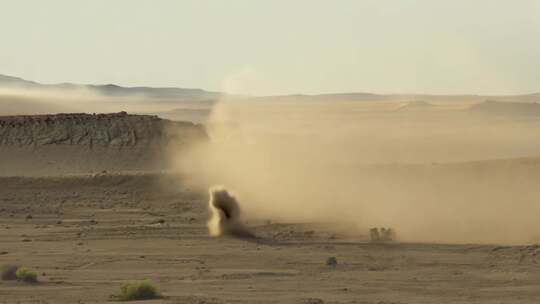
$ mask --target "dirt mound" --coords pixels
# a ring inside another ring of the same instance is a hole
[[[161,119],[156,116],[140,115],[130,115],[125,112],[110,114],[67,114],[0,117],[0,175],[23,175],[89,172],[107,170],[136,170],[161,169],[166,166],[166,152],[168,148],[188,145],[193,142],[206,139],[206,134],[202,126],[187,122],[175,122]]]

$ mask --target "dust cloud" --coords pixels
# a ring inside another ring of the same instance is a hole
[[[531,131],[539,127],[539,120],[510,117],[491,117],[467,111],[467,107],[455,107],[443,104],[410,109],[397,102],[285,102],[267,100],[263,101],[223,101],[215,106],[207,125],[210,141],[176,157],[176,169],[194,179],[202,188],[221,183],[234,191],[248,217],[281,221],[296,221],[330,223],[335,230],[356,237],[366,236],[370,227],[393,227],[402,241],[453,243],[527,243],[540,240],[540,222],[537,218],[540,206],[537,201],[540,191],[536,185],[540,177],[540,160],[522,157],[540,154],[540,134]]]
[[[465,96],[459,99],[395,101],[383,100],[371,101],[339,100],[325,101],[318,98],[289,96],[285,99],[268,97],[258,99],[224,100],[214,105],[206,125],[210,138],[209,142],[197,145],[188,152],[173,153],[176,169],[187,176],[204,190],[219,183],[236,193],[246,217],[282,221],[329,222],[337,231],[355,236],[366,236],[370,227],[393,227],[402,241],[467,243],[527,243],[540,241],[539,203],[540,159],[540,153],[540,120],[534,115],[519,115],[520,111],[509,111],[508,115],[483,109],[468,110],[478,100],[468,101]],[[0,90],[0,115],[33,114],[67,112],[107,112],[156,113],[178,107],[178,101],[137,96],[107,97],[85,89],[56,90],[27,90],[14,88]]]

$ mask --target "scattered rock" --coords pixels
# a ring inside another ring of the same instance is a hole
[[[163,224],[165,223],[165,219],[159,219],[154,221],[150,224]]]
[[[335,267],[338,264],[337,259],[336,257],[329,257],[326,261],[326,265]]]

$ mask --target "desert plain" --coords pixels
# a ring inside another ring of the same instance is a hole
[[[495,97],[473,96],[385,96],[360,94],[315,96],[290,96],[227,100],[214,94],[191,100],[172,101],[165,97],[136,98],[94,95],[76,98],[69,94],[39,98],[33,93],[17,97],[28,106],[16,114],[6,101],[0,125],[0,265],[20,265],[36,271],[39,282],[31,284],[14,280],[0,280],[0,303],[119,303],[120,286],[127,282],[151,281],[161,296],[143,303],[394,303],[537,303],[540,299],[540,232],[539,215],[540,175],[540,119],[536,95]],[[236,194],[242,211],[242,222],[257,237],[209,236],[208,188],[221,185]],[[396,239],[380,242],[370,239],[369,230],[374,227],[390,227],[396,231]],[[32,109],[52,109],[48,102],[55,99],[62,115],[32,113]],[[99,103],[115,114],[96,114],[84,105]],[[13,100],[13,95],[3,94],[4,100]],[[84,103],[66,102],[70,98]]]

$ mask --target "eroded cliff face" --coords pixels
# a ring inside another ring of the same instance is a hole
[[[207,138],[203,127],[189,122],[176,122],[146,115],[131,115],[124,112],[110,114],[67,114],[0,117],[0,175],[22,175],[90,172],[106,170],[159,170],[168,168],[167,157],[172,147],[181,152],[182,148],[196,142]]]

